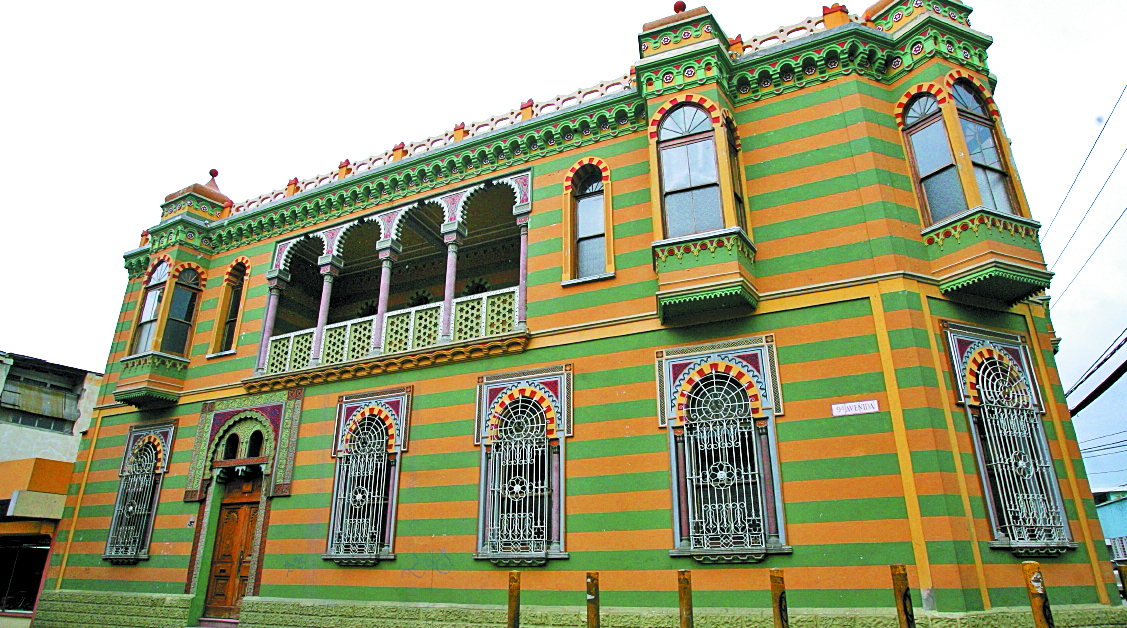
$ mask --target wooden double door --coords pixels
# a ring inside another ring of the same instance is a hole
[[[215,546],[209,571],[204,616],[214,618],[238,618],[240,602],[246,593],[252,568],[252,551],[260,501],[262,476],[252,478],[232,477],[223,487],[224,493],[221,501]]]

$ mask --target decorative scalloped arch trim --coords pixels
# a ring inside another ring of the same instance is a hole
[[[169,255],[165,254],[161,254],[151,263],[148,269],[143,276],[143,285],[147,286],[153,272],[160,262],[166,262],[171,269],[172,261]]]
[[[150,433],[139,439],[133,448],[130,455],[130,463],[140,453],[141,449],[147,445],[151,445],[154,449],[156,454],[156,461],[153,472],[156,473],[161,473],[164,466],[164,461],[165,451],[162,441],[156,436]],[[128,468],[129,464],[125,466]]]
[[[978,89],[983,100],[991,114],[995,118],[1000,118],[1000,112],[992,96],[991,90],[980,80],[976,77],[970,74],[965,73],[960,70],[954,70],[945,77],[944,83],[948,91],[952,89],[955,82],[961,79],[970,83]]]
[[[266,457],[273,459],[275,452],[276,444],[275,431],[267,417],[257,410],[243,410],[228,418],[216,433],[213,439],[208,445],[205,466],[205,477],[210,477],[211,470],[220,446],[226,441],[226,437],[243,421],[248,421],[260,424],[264,436],[262,452]],[[264,475],[269,475],[273,469],[273,464],[268,464],[263,471]]]
[[[394,453],[397,436],[395,419],[388,410],[382,404],[374,403],[357,411],[349,418],[342,441],[342,449],[347,450],[355,431],[366,417],[374,417],[384,424],[387,435],[386,452]]]
[[[605,182],[609,181],[610,175],[610,171],[608,166],[602,159],[595,157],[587,157],[579,160],[571,167],[565,176],[564,183],[564,191],[567,192],[571,191],[573,178],[580,168],[588,164],[592,164],[599,168],[602,174],[602,180]]]
[[[740,367],[729,362],[716,360],[703,364],[685,378],[677,394],[675,406],[676,410],[675,419],[675,424],[684,425],[688,402],[688,395],[695,384],[709,374],[716,372],[728,374],[737,380],[744,388],[748,395],[752,418],[763,419],[767,418],[762,409],[762,394],[755,377]]]
[[[674,97],[658,108],[650,119],[649,124],[649,137],[656,140],[660,123],[664,116],[676,106],[688,103],[702,106],[709,114],[714,125],[720,124],[723,110],[719,105],[707,98],[696,94],[687,94]]]
[[[184,270],[189,268],[196,271],[199,275],[201,284],[206,280],[206,274],[203,268],[199,265],[193,262],[183,262],[175,267],[171,275],[172,279],[178,279],[180,273]]]
[[[379,232],[377,241],[383,239],[384,229],[383,223],[374,216],[370,216],[361,218],[346,225],[337,236],[334,245],[335,248],[334,255],[343,255],[344,247],[347,239],[351,234],[353,230],[363,225],[375,223]]]
[[[981,367],[987,360],[994,359],[1000,361],[1020,375],[1023,370],[1016,365],[1010,357],[1003,352],[990,345],[977,349],[966,361],[964,378],[967,402],[974,405],[981,405],[981,398],[979,393],[978,382]]]
[[[236,266],[241,263],[244,267],[243,276],[240,278],[244,280],[250,275],[251,265],[249,258],[243,256],[239,256],[229,265],[224,276],[224,284],[233,284],[236,278],[235,274]]]
[[[494,405],[490,412],[489,425],[490,442],[496,442],[499,425],[501,416],[508,405],[520,398],[528,399],[539,405],[545,413],[547,423],[545,435],[549,438],[555,438],[557,429],[557,413],[549,397],[541,391],[529,386],[520,386],[501,396]]]
[[[897,102],[895,106],[895,120],[902,129],[904,125],[903,118],[904,109],[911,100],[918,95],[924,93],[929,93],[935,97],[940,105],[945,104],[948,98],[948,92],[943,87],[933,82],[932,83],[920,84],[910,88],[905,92]]]

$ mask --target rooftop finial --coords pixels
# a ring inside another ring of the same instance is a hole
[[[684,1],[678,0],[674,5],[674,9],[675,13],[683,13],[686,9],[686,5]]]
[[[209,172],[211,178],[208,183],[205,184],[205,186],[218,192],[219,190],[217,183],[215,179],[218,175],[218,170],[213,168]]]
[[[209,172],[210,176],[213,178],[217,177],[219,173],[218,170],[213,168]]]

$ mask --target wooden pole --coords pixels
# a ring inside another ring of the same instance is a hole
[[[508,603],[507,628],[519,628],[520,624],[520,572],[509,572],[508,591]]]
[[[599,572],[587,572],[586,587],[587,615],[587,628],[600,628],[600,610],[599,587]]]
[[[1055,623],[1053,619],[1042,572],[1039,563],[1032,561],[1023,561],[1022,568],[1025,583],[1030,601],[1035,628],[1055,628]]]
[[[691,574],[690,570],[678,570],[678,586],[680,617],[680,628],[693,628],[694,624],[693,615],[692,597]]]
[[[1122,591],[1127,591],[1127,565],[1122,565],[1122,564],[1115,567],[1118,572]]]
[[[912,628],[916,626],[910,587],[907,579],[906,566],[901,565],[890,565],[893,585],[894,600],[896,605],[899,628]]]
[[[789,613],[787,605],[783,570],[778,568],[772,568],[770,571],[770,578],[772,598],[772,606],[774,618],[774,628],[789,628]]]

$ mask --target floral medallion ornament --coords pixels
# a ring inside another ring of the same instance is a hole
[[[514,155],[521,155],[522,153],[522,149],[518,146],[513,150]]]
[[[902,20],[904,16],[904,15],[901,11],[897,11],[893,16],[893,20],[894,22],[898,22]]]
[[[919,8],[919,7],[923,7],[923,0],[915,0],[913,6]]]
[[[963,49],[962,54],[963,58],[969,60],[971,55],[970,54],[969,50],[965,49]]]
[[[942,7],[937,3],[933,5],[933,9],[936,14],[938,14],[942,15],[943,11]]]
[[[839,65],[839,61],[835,58],[827,60],[827,67],[831,69],[836,69]]]
[[[188,231],[187,230],[186,235],[187,240],[192,241],[195,239],[196,235],[197,234],[193,231]]]
[[[548,137],[546,141],[547,145],[551,146],[555,146],[555,141],[554,137]]]
[[[712,33],[712,27],[709,23],[704,26],[704,32],[708,33]]]
[[[668,72],[663,75],[662,79],[664,83],[670,83],[674,80],[674,76],[672,72]]]
[[[587,136],[591,135],[591,131],[589,127],[584,127],[582,130],[582,135]]]
[[[566,132],[568,133],[563,134],[563,140],[566,141],[571,141],[573,138],[573,134],[570,132]]]
[[[811,76],[815,74],[816,70],[814,66],[808,66],[804,68],[804,72],[807,76]]]
[[[891,66],[894,70],[902,66],[902,62],[901,58],[897,57],[891,62]]]
[[[692,32],[689,30],[684,30],[681,34],[681,38],[682,40],[686,40],[692,37]]]
[[[696,71],[694,68],[690,67],[686,68],[684,74],[686,78],[691,78],[695,76]]]
[[[760,86],[763,88],[769,88],[771,85],[771,81],[769,78],[765,78],[760,81]]]
[[[669,45],[672,41],[670,37],[668,36],[663,36],[661,39],[661,44],[664,45]]]
[[[917,42],[912,47],[911,51],[913,55],[919,55],[923,50],[923,43]]]
[[[784,82],[788,82],[793,81],[794,77],[793,73],[789,72],[783,74],[781,78]]]
[[[952,54],[955,52],[955,48],[953,44],[949,42],[946,45],[947,52]]]
[[[745,83],[746,84],[740,84],[738,90],[740,94],[748,94],[750,91],[750,87],[749,85]]]
[[[876,30],[884,32],[883,31],[885,30],[883,26],[879,25],[876,28]]]
[[[957,12],[956,11],[952,9],[953,10],[949,10],[948,15],[952,20],[958,21],[959,16]]]
[[[609,130],[610,126],[608,122],[605,121],[600,123],[600,129],[604,131]]]
[[[647,51],[649,46],[648,47],[648,42],[642,42],[641,48],[643,52]]]

